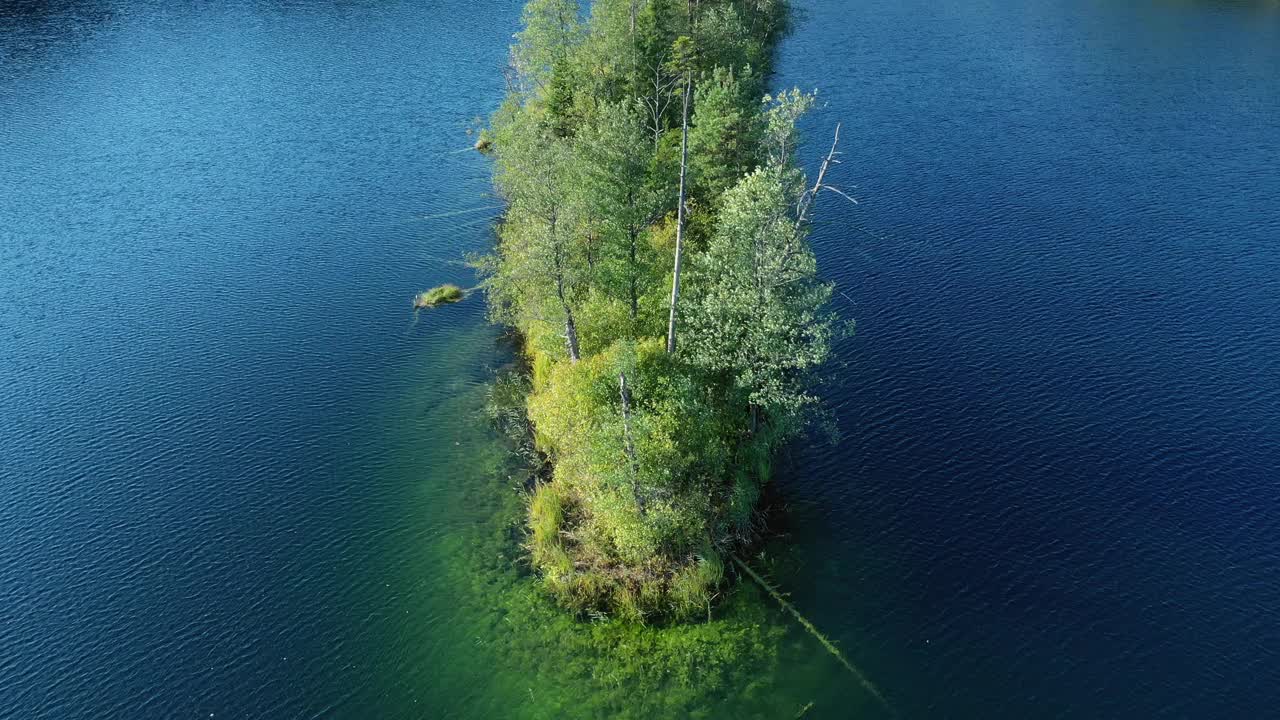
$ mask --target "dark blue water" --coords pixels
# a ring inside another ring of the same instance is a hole
[[[472,284],[458,256],[485,248],[496,202],[465,130],[500,101],[505,47],[519,20],[515,3],[94,1],[0,4],[0,718],[539,716],[535,707],[484,705],[489,669],[459,650],[454,628],[466,623],[437,574],[440,542],[490,516],[478,493],[457,490],[476,446],[438,421],[456,399],[474,393],[500,356],[477,300],[412,321],[411,293],[442,281]],[[1044,0],[954,3],[813,0],[783,50],[778,83],[820,88],[827,104],[807,122],[812,156],[843,121],[844,184],[859,206],[827,200],[815,240],[823,270],[840,285],[839,307],[859,322],[826,391],[845,433],[838,446],[799,446],[779,487],[790,508],[791,537],[772,548],[791,596],[879,684],[901,717],[1270,717],[1280,703],[1280,56],[1280,10],[1274,2]],[[809,717],[843,717],[841,697],[859,692],[834,668]],[[815,685],[782,669],[778,687]]]
[[[1280,167],[1280,7],[1271,2],[906,2],[806,3],[809,15],[783,54],[782,81],[820,89],[828,104],[809,124],[814,155],[834,124],[842,120],[846,163],[838,170],[862,203],[855,207],[830,199],[818,238],[820,266],[841,285],[843,306],[858,322],[858,336],[841,349],[845,367],[831,393],[846,437],[838,448],[803,451],[785,488],[797,515],[803,567],[791,580],[800,606],[823,608],[818,614],[910,717],[1265,717],[1280,707]]]

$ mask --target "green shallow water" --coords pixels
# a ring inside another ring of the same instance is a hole
[[[350,708],[370,704],[406,718],[425,708],[432,717],[485,718],[714,717],[791,718],[813,702],[809,717],[820,717],[820,708],[839,708],[840,716],[878,717],[882,711],[813,639],[782,614],[775,603],[751,582],[730,586],[706,623],[642,628],[607,619],[578,620],[561,611],[540,591],[525,559],[522,487],[529,470],[485,418],[488,384],[457,379],[476,375],[476,367],[498,368],[510,355],[492,328],[462,329],[447,344],[452,350],[445,359],[426,354],[413,367],[410,384],[418,390],[387,408],[393,431],[391,471],[406,490],[402,521],[412,529],[392,541],[418,543],[411,550],[388,548],[387,582],[374,594],[386,594],[379,620],[369,628],[370,657],[380,657],[383,667],[371,673],[380,681],[350,701]],[[769,572],[790,551],[780,542],[752,562]]]

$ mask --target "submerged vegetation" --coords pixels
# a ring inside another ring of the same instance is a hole
[[[509,477],[518,482],[539,465],[541,459],[504,450],[499,456],[486,451],[500,443],[472,436],[472,423],[448,422],[447,446],[462,442],[465,459],[454,462],[460,491],[444,500],[452,517],[476,517],[427,547],[441,573],[436,591],[447,593],[451,604],[466,608],[455,615],[459,622],[446,629],[432,628],[432,642],[457,642],[457,648],[441,650],[441,657],[464,658],[473,665],[463,673],[444,661],[438,666],[483,688],[473,695],[472,717],[553,718],[628,718],[733,716],[767,718],[788,717],[815,695],[812,687],[777,687],[773,681],[783,661],[810,663],[819,674],[831,665],[814,656],[811,643],[774,613],[755,585],[745,583],[726,591],[712,621],[671,626],[642,625],[614,616],[594,615],[585,623],[564,612],[530,577],[527,563],[518,562],[528,509],[520,493],[512,492]],[[520,436],[526,386],[519,373],[502,373],[490,387],[485,409],[489,420],[511,435]],[[477,401],[473,390],[432,409],[430,416],[469,417]],[[450,683],[432,683],[433,688],[448,688]],[[421,440],[414,435],[415,452]]]
[[[531,373],[526,407],[535,445],[554,469],[532,490],[528,512],[530,554],[546,588],[565,606],[585,615],[636,621],[708,617],[721,589],[730,552],[755,538],[757,505],[777,447],[799,431],[815,404],[809,375],[827,358],[835,324],[825,308],[832,289],[818,279],[807,236],[834,146],[812,186],[796,164],[797,121],[812,105],[814,96],[793,90],[772,97],[764,93],[774,48],[786,26],[787,6],[780,0],[595,0],[586,16],[576,0],[531,0],[513,51],[508,96],[485,135],[495,159],[495,182],[508,207],[494,254],[482,260],[493,319],[520,331]]]
[[[708,622],[703,609],[696,622],[639,624],[612,613],[595,613],[583,618],[564,611],[527,562],[529,479],[545,472],[545,457],[524,450],[529,425],[525,408],[530,376],[523,364],[491,376],[480,356],[492,349],[492,329],[451,327],[441,331],[458,352],[441,354],[425,346],[413,370],[416,381],[394,414],[395,456],[413,481],[407,516],[424,520],[417,531],[430,541],[409,544],[410,562],[398,562],[387,587],[373,583],[378,603],[391,602],[375,624],[378,634],[368,641],[388,663],[385,681],[368,689],[370,706],[386,708],[386,695],[402,699],[398,715],[561,720],[599,718],[733,718],[775,720],[794,717],[806,704],[817,703],[813,716],[876,718],[885,716],[798,624],[779,612],[760,585],[749,581],[723,585]],[[789,584],[806,551],[778,539],[769,539],[744,558],[769,582]],[[490,361],[505,364],[513,347],[502,341]],[[448,467],[450,480],[443,484],[423,467]],[[400,537],[388,538],[404,551]]]

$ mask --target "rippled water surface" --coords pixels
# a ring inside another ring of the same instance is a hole
[[[484,649],[504,627],[473,616],[449,572],[512,496],[500,477],[502,448],[470,423],[491,370],[506,357],[477,300],[413,319],[411,293],[442,281],[474,283],[460,256],[486,247],[497,204],[466,130],[501,99],[501,66],[519,15],[515,2],[17,1],[0,5],[0,718],[561,717],[509,666],[495,666]],[[780,584],[879,686],[901,717],[1269,717],[1280,703],[1280,30],[1275,2],[1045,0],[961,2],[809,0],[782,54],[778,83],[820,88],[827,104],[807,122],[812,156],[843,121],[841,179],[860,205],[826,204],[814,244],[857,329],[825,394],[840,415],[841,442],[796,447],[779,482],[791,536],[770,546]],[[817,658],[759,679],[767,696],[813,700],[809,717],[875,716],[856,686],[805,636],[788,645]]]

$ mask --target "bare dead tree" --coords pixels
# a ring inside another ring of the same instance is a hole
[[[857,205],[856,200],[839,188],[826,182],[828,172],[831,166],[840,164],[838,147],[841,124],[837,124],[834,133],[833,144],[821,164],[814,185],[802,192],[797,202],[793,231],[784,248],[781,257],[776,264],[774,274],[786,278],[789,273],[791,261],[798,256],[805,233],[812,223],[812,214],[817,196],[825,190],[836,194]],[[770,287],[776,287],[790,283],[794,278],[771,282]],[[757,284],[763,288],[763,284],[757,270]]]
[[[833,144],[820,166],[814,185],[801,195],[797,205],[797,217],[796,222],[797,234],[801,232],[805,226],[811,222],[810,213],[814,202],[817,196],[821,191],[826,190],[833,192],[856,204],[855,200],[838,188],[826,183],[825,180],[829,167],[841,163],[837,156],[843,154],[837,150],[841,124],[837,124],[834,133]]]
[[[681,78],[667,71],[669,53],[665,53],[652,65],[652,76],[645,94],[639,101],[645,110],[647,129],[653,134],[654,152],[658,151],[662,134],[666,128],[663,120],[674,97],[673,90]]]

